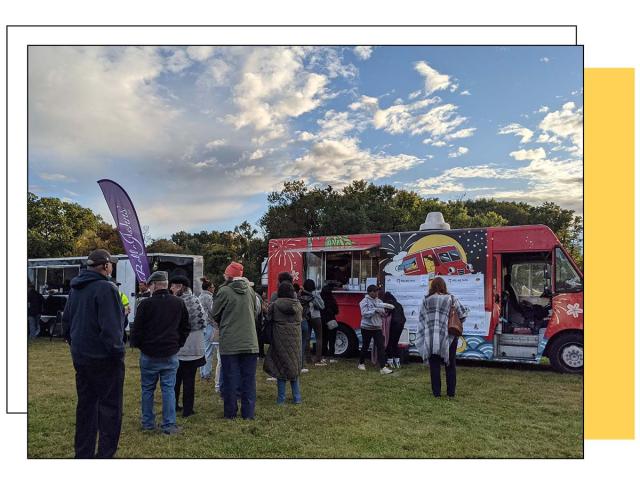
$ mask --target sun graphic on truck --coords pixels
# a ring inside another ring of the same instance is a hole
[[[400,268],[407,275],[421,275],[425,274],[442,275],[461,275],[474,273],[473,266],[467,262],[467,257],[465,252],[461,245],[454,239],[445,235],[436,234],[432,235],[428,235],[414,242],[410,248],[407,255],[403,258]]]

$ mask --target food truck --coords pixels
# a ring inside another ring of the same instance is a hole
[[[44,310],[41,320],[45,331],[51,336],[61,336],[61,315],[70,291],[70,281],[79,274],[80,270],[86,268],[87,257],[65,257],[63,258],[40,258],[28,259],[27,272],[29,282],[45,297]],[[150,271],[164,270],[169,272],[169,276],[181,274],[191,279],[194,293],[198,295],[201,293],[201,284],[199,280],[203,275],[203,257],[198,255],[189,255],[153,253],[147,255]],[[114,265],[113,277],[120,284],[119,290],[129,297],[131,311],[128,317],[131,325],[135,317],[136,297],[138,290],[137,280],[127,254],[113,255],[118,258],[118,263]]]
[[[307,277],[314,280],[318,289],[329,282],[336,286],[334,293],[339,307],[336,354],[344,356],[355,354],[360,342],[360,304],[368,285],[375,284],[392,293],[403,306],[407,320],[405,336],[412,353],[418,353],[414,343],[420,309],[431,279],[438,275],[446,281],[448,290],[459,298],[470,310],[457,346],[457,358],[512,362],[538,363],[546,356],[555,370],[568,373],[577,373],[583,371],[583,275],[551,229],[543,225],[455,229],[441,228],[433,229],[427,220],[420,231],[274,239],[269,241],[268,282],[269,297],[277,288],[278,273],[289,271],[300,286]]]

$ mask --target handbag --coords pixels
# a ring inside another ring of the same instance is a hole
[[[338,327],[338,322],[334,319],[330,320],[329,320],[326,325],[329,330],[333,330]]]
[[[455,308],[454,299],[451,295],[451,307],[449,315],[448,324],[448,334],[455,336],[461,336],[463,331],[463,327],[459,317]]]

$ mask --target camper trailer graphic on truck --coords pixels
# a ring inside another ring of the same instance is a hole
[[[463,261],[459,251],[454,245],[447,245],[447,246],[427,248],[406,256],[403,260],[401,266],[402,271],[407,275],[429,274],[442,275],[461,275],[473,273],[473,268],[471,264],[467,264]]]

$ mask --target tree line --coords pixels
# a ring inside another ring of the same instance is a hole
[[[390,185],[378,185],[358,180],[341,189],[308,186],[302,181],[286,182],[280,191],[270,193],[267,198],[267,210],[258,222],[261,232],[245,221],[229,231],[176,232],[168,238],[145,238],[148,252],[195,254],[204,256],[204,271],[209,278],[217,280],[228,263],[233,260],[242,262],[245,267],[245,275],[256,283],[260,281],[262,260],[267,254],[268,240],[274,238],[418,230],[429,211],[440,211],[452,228],[460,228],[539,224],[545,224],[553,230],[581,268],[583,263],[582,244],[582,218],[572,210],[564,209],[550,201],[537,206],[521,202],[498,201],[493,199],[460,199],[446,202],[435,198],[424,198],[414,192],[400,189]],[[28,193],[28,258],[83,256],[96,248],[104,248],[115,254],[124,252],[117,231],[99,215],[78,204]]]

